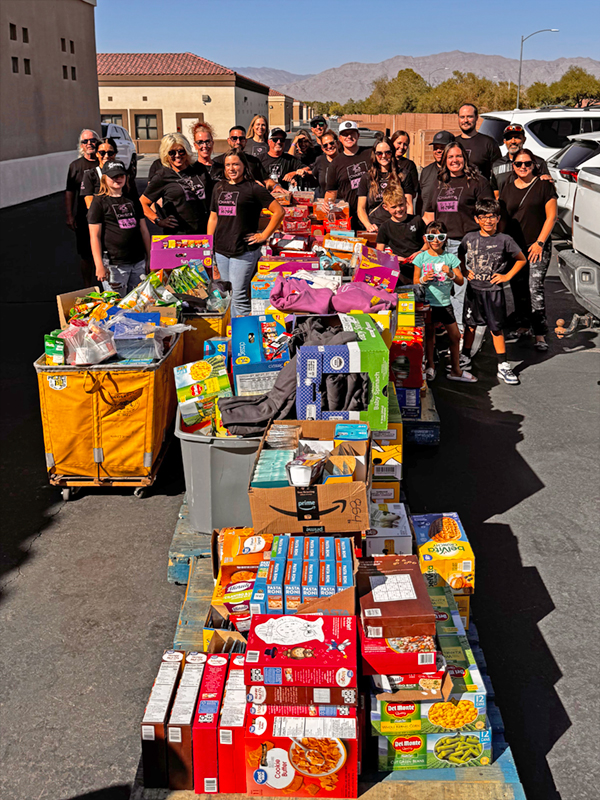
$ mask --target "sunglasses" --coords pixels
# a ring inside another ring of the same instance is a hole
[[[108,156],[115,155],[116,151],[112,149],[108,150],[98,150],[98,155]]]
[[[533,165],[533,161],[529,160],[525,161],[521,161],[517,162],[515,160],[514,165],[515,167],[524,168],[531,168]]]
[[[478,219],[487,221],[491,221],[495,220],[499,218],[499,215],[491,213],[492,214],[486,214],[480,215],[479,214]]]
[[[334,148],[335,150],[336,146],[336,143],[334,142],[330,142],[322,144],[322,147],[326,149]]]
[[[283,138],[272,138],[271,141],[282,144],[287,140]],[[303,140],[299,140],[300,143]]]
[[[378,157],[387,156],[391,156],[392,152],[390,149],[383,151],[375,151],[375,155]]]
[[[513,126],[508,126],[505,130],[504,134],[517,132],[520,133],[524,133],[524,128],[520,125],[515,125]]]
[[[446,233],[432,233],[428,234],[425,234],[425,238],[427,242],[433,242],[435,241],[442,242],[446,241],[447,235]]]
[[[97,139],[93,138],[88,138],[90,139],[82,139],[81,142],[83,144],[95,144],[97,143]]]
[[[229,138],[233,141],[241,141],[246,140],[246,136],[244,135],[240,136],[230,136]]]
[[[351,136],[355,134],[357,135],[360,133],[355,129],[349,129],[345,130],[339,131],[338,136]]]
[[[213,144],[212,140],[195,140],[195,145],[199,147],[203,146],[207,146],[207,147]]]
[[[186,155],[186,151],[182,149],[177,149],[179,150],[172,150],[168,151],[168,155],[172,158],[176,157],[177,156],[184,156]]]

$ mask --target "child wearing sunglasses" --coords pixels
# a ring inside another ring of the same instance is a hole
[[[477,378],[462,368],[460,361],[460,332],[455,318],[451,300],[451,292],[453,284],[460,286],[464,281],[457,256],[445,252],[447,237],[447,231],[443,222],[432,221],[428,224],[424,235],[425,249],[414,257],[414,284],[425,286],[425,300],[429,303],[431,310],[430,320],[426,325],[426,380],[430,381],[435,378],[434,351],[435,327],[439,323],[445,327],[450,341],[451,368],[447,376],[449,380],[471,383],[477,382]]]

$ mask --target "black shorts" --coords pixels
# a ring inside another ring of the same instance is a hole
[[[445,325],[449,325],[456,322],[454,311],[452,305],[447,306],[431,306],[431,321],[434,325],[438,323]]]
[[[489,290],[478,290],[467,284],[463,316],[463,323],[468,327],[487,326],[491,332],[496,334],[501,333],[506,323],[506,301],[502,287],[495,287]]]

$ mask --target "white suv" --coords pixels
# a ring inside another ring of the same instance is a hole
[[[102,123],[101,128],[101,134],[102,138],[113,138],[117,146],[117,159],[123,162],[128,170],[131,164],[131,172],[134,177],[137,172],[137,158],[136,147],[127,130],[121,126],[111,123]]]
[[[482,113],[482,122],[479,132],[492,136],[503,147],[503,131],[508,124],[521,124],[525,129],[526,137],[525,147],[531,150],[534,154],[547,160],[568,144],[570,136],[586,133],[600,132],[600,110],[599,106],[582,108],[568,108],[560,106],[534,109]],[[503,148],[503,154],[507,149]]]
[[[548,167],[558,195],[558,227],[567,238],[571,239],[573,201],[577,187],[579,171],[583,167],[600,167],[600,133],[588,133],[569,137],[569,144],[548,160]]]

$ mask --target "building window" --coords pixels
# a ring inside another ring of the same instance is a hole
[[[135,115],[135,122],[136,138],[145,140],[158,138],[157,125],[157,115]]]
[[[123,122],[122,121],[122,114],[102,114],[101,117],[101,123],[104,125],[113,124],[117,125],[122,126]]]
[[[19,71],[18,57],[12,57],[11,62],[12,60],[12,72],[14,73],[18,73]]]
[[[24,27],[22,29],[22,39],[24,43],[29,43],[29,39],[28,28]]]
[[[63,73],[63,79],[68,80],[68,69],[66,65],[63,65],[62,69]]]
[[[72,66],[71,69],[71,78],[72,80],[76,80],[76,67]]]
[[[31,64],[30,59],[25,58],[27,59],[24,59],[24,73],[28,75],[31,75]]]
[[[16,25],[13,24],[9,24],[9,35],[11,40],[17,40],[17,29]]]
[[[113,101],[113,97],[112,96],[108,96],[107,99],[108,102],[112,102]]]
[[[73,54],[75,53],[75,48],[74,41],[72,40],[70,40],[70,53]]]
[[[148,100],[147,96],[143,96],[142,99],[142,101],[146,101]]]
[[[66,40],[65,38],[61,38],[61,49],[64,53],[65,52],[67,51],[66,44]]]

